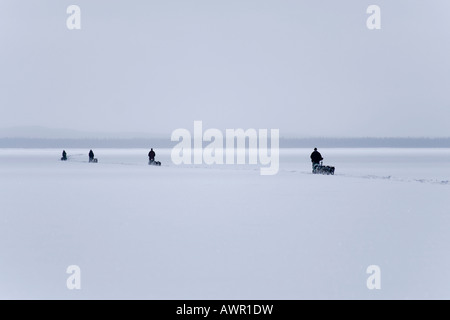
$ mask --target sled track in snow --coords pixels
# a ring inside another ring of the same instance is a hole
[[[94,164],[99,165],[112,165],[131,166],[149,166],[148,163],[139,163],[123,162],[105,161],[100,162],[100,161]],[[89,163],[89,161],[87,160],[79,160],[75,158],[68,158],[68,160],[66,161],[73,163]]]
[[[450,186],[450,180],[429,179],[415,178],[405,178],[397,177],[390,175],[386,176],[370,175],[356,175],[341,173],[335,173],[334,176],[348,178],[354,178],[372,180],[385,180],[397,182],[430,184]],[[133,166],[149,166],[148,163],[138,163],[116,162],[111,162],[107,161],[105,162],[101,162],[102,165],[110,165]],[[287,170],[280,169],[280,172],[293,173],[297,173],[311,175],[313,174],[309,171]],[[186,168],[195,169],[213,169],[212,167],[195,165],[190,166],[186,166]],[[88,161],[71,159],[69,158],[69,162],[82,163],[89,163]],[[238,170],[246,170],[259,171],[259,168],[247,168],[239,167]],[[173,167],[184,168],[179,166],[171,164],[162,165],[162,166],[169,167]],[[330,174],[330,179],[332,176]],[[101,163],[99,162],[97,165]]]
[[[339,173],[335,173],[334,176],[348,178],[353,178],[373,180],[385,180],[397,182],[412,183],[432,184],[437,185],[441,185],[450,186],[450,180],[429,179],[413,178],[405,178],[397,177],[389,175],[390,176],[367,175],[356,175]],[[285,172],[293,173],[297,173],[308,175],[314,175],[308,171],[286,170]],[[331,179],[331,174],[330,177]]]
[[[94,164],[99,165],[112,165],[131,166],[149,166],[148,163],[136,163],[118,162],[112,162],[106,161],[102,162],[98,161],[100,162]],[[72,160],[68,162],[79,163],[89,163],[89,161],[85,160]]]
[[[336,174],[334,175],[339,176],[351,178],[356,178],[374,180],[386,180],[398,182],[404,182],[409,183],[413,182],[426,184],[445,185],[450,185],[450,180],[429,179],[409,178],[404,178],[392,176],[391,175],[387,176],[367,175],[360,175],[340,174]]]

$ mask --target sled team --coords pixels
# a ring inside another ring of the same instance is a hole
[[[334,175],[335,168],[331,166],[324,166],[322,163],[323,158],[321,154],[317,151],[317,148],[314,148],[314,150],[310,156],[312,164],[312,173],[315,174],[319,173],[321,174],[325,174],[330,175],[328,174]]]
[[[161,162],[157,161],[155,161],[155,155],[156,155],[154,151],[153,152],[153,148],[152,147],[148,155],[149,159],[149,165],[155,165],[160,166],[161,164]]]
[[[321,154],[317,150],[315,147],[310,156],[312,164],[312,173],[332,174],[333,176],[335,168],[330,166],[323,166],[322,163],[323,158]],[[149,165],[155,165],[160,166],[161,162],[155,160],[156,154],[152,147],[148,154],[149,160]],[[89,157],[89,162],[97,163],[99,161],[94,157],[94,153],[91,148],[88,155]],[[63,150],[61,160],[64,161],[68,160],[66,150]]]
[[[155,158],[156,154],[152,147],[149,153],[148,152],[149,161],[149,165],[156,165],[160,166],[162,162],[156,161],[155,162]],[[88,154],[89,159],[89,163],[96,163],[99,161],[97,160],[99,159],[95,158],[93,150],[91,149]],[[65,161],[68,160],[67,154],[65,150],[63,150],[62,153],[61,161]]]

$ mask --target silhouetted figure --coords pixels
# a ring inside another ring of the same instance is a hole
[[[152,165],[161,166],[161,162],[159,161],[155,161],[155,152],[151,149],[148,155],[149,159],[149,165]]]
[[[62,155],[61,161],[62,159],[62,161],[66,161],[67,159],[67,155],[65,150],[63,150]]]
[[[152,148],[151,149],[148,155],[149,158],[149,162],[152,163],[155,159],[155,155],[156,155]]]
[[[94,160],[94,154],[92,150],[90,150],[89,155],[89,162],[93,162]]]
[[[322,164],[323,157],[321,155],[317,150],[317,148],[314,148],[314,152],[311,154],[312,168],[312,173],[315,174],[319,174],[334,175],[335,171],[335,167],[333,166],[326,166]]]
[[[314,150],[311,155],[310,158],[311,158],[313,169],[315,164],[320,164],[320,160],[321,162],[323,159],[323,158],[319,152],[318,153],[317,148],[314,148]]]

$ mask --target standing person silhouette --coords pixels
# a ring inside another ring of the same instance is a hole
[[[313,169],[314,169],[314,165],[317,165],[321,163],[319,162],[323,160],[323,158],[319,152],[318,153],[317,148],[314,148],[314,150],[311,155],[310,157],[311,159]]]
[[[152,148],[151,149],[148,155],[149,158],[149,162],[152,163],[153,163],[155,159],[155,155],[156,155]]]
[[[93,162],[94,158],[94,154],[92,150],[90,150],[89,155],[89,162]]]

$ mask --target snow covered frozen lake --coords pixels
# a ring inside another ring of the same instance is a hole
[[[261,177],[258,165],[173,165],[170,158],[170,149],[155,150],[162,167],[147,166],[147,149],[94,149],[98,164],[87,163],[87,150],[66,150],[70,159],[66,162],[59,161],[62,149],[0,149],[0,299],[450,299],[450,149],[319,149],[326,164],[336,166],[335,176],[312,175],[309,159],[310,149],[281,149],[278,175]],[[66,268],[76,264],[81,270],[81,290],[68,290]],[[380,266],[381,289],[369,290],[366,284],[369,275],[365,271],[370,264]]]

